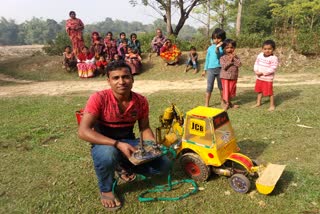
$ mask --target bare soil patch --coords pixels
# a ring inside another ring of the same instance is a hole
[[[23,82],[23,80],[16,80],[12,78],[9,78],[10,81],[16,81],[20,83],[27,83],[18,85],[4,86],[0,87],[0,97],[26,96],[33,95],[47,95],[51,96],[75,93],[83,93],[87,94],[89,92],[102,90],[109,87],[106,81],[87,79],[83,79],[83,81],[60,81],[38,82]],[[206,78],[197,78],[199,79],[187,80],[171,81],[141,80],[135,81],[133,90],[139,93],[146,94],[150,94],[165,90],[201,90],[205,91],[206,87]],[[320,76],[313,74],[289,74],[287,75],[278,75],[274,84],[276,86],[311,85],[320,85]],[[244,76],[239,78],[237,87],[254,87],[255,80],[253,76]],[[2,80],[3,75],[0,75],[0,80]],[[9,80],[6,75],[4,80]]]

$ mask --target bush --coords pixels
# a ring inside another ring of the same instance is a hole
[[[44,52],[49,55],[62,55],[66,46],[69,45],[72,47],[72,45],[69,37],[66,32],[62,32],[58,33],[55,39],[48,42],[43,48]],[[89,34],[84,34],[84,41],[86,46],[89,47],[90,47],[91,39],[91,35]]]
[[[63,51],[64,53],[65,46],[70,45],[71,47],[71,42],[66,32],[61,32],[59,33],[58,33],[55,39],[48,42],[43,48],[44,52],[49,55],[62,55]]]
[[[296,38],[296,43],[292,48],[299,53],[306,55],[320,55],[320,30],[317,31],[319,32],[299,32]]]

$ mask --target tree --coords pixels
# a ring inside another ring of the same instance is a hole
[[[191,17],[193,18],[205,25],[207,30],[207,36],[211,35],[210,34],[211,27],[211,23],[214,23],[215,26],[225,30],[233,17],[232,11],[231,8],[234,4],[233,1],[229,0],[206,0],[206,3],[205,3],[194,9],[194,13],[197,14],[197,17],[193,16]],[[205,20],[207,21],[202,21]]]
[[[17,23],[16,25],[14,20],[7,20],[3,17],[1,17],[0,22],[0,45],[12,45],[18,42],[18,35],[19,29]]]
[[[206,1],[200,0],[184,0],[186,1],[180,0],[141,0],[141,2],[144,6],[148,6],[155,10],[158,14],[162,16],[165,23],[166,23],[167,33],[169,35],[174,35],[176,38],[186,21],[188,19],[191,12],[195,7],[201,4]],[[179,19],[177,24],[173,30],[172,21],[172,9],[174,8],[178,9],[179,13]],[[129,2],[134,6],[138,5],[138,0],[130,0]]]
[[[242,10],[243,0],[239,0],[238,5],[238,9],[236,23],[236,36],[239,36],[240,35],[241,25],[241,20]]]

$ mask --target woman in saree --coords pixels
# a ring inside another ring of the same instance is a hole
[[[106,37],[104,39],[104,43],[105,49],[104,47],[105,57],[107,61],[112,61],[114,59],[114,55],[117,54],[117,49],[116,40],[113,39],[113,35],[112,32],[108,32],[106,35]]]
[[[76,14],[74,11],[70,11],[69,13],[70,19],[69,18],[66,22],[66,31],[72,43],[72,47],[75,55],[77,56],[81,51],[81,50],[84,46],[83,34],[84,26],[83,22],[80,19],[76,18]]]
[[[179,59],[180,55],[181,57],[181,52],[174,43],[173,45],[172,42],[170,39],[166,39],[164,45],[161,47],[160,52],[160,56],[166,63],[166,65],[178,65]]]
[[[82,48],[82,52],[78,55],[78,63],[77,65],[78,69],[78,73],[79,77],[84,78],[89,78],[94,76],[94,73],[96,69],[95,62],[95,58],[93,53],[90,53],[89,49],[85,46]]]

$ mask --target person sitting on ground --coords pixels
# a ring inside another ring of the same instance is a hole
[[[125,60],[126,62],[130,67],[133,75],[138,74],[141,72],[142,63],[142,59],[139,54],[135,53],[133,49],[130,47],[127,48],[128,53],[126,55]]]
[[[166,63],[166,65],[178,65],[179,61],[179,57],[181,56],[181,52],[177,47],[176,45],[172,44],[172,42],[170,39],[166,39],[166,40],[163,46],[160,51],[160,56]]]
[[[100,36],[98,32],[93,32],[91,37],[91,41],[90,52],[94,54],[95,58],[95,60],[99,60],[100,56],[104,54],[103,49],[104,51],[104,44],[101,37]]]
[[[68,72],[72,71],[76,69],[77,61],[77,60],[73,52],[72,51],[71,45],[70,47],[69,45],[65,47],[65,52],[63,54],[63,68],[67,70],[65,71],[69,71]]]
[[[125,57],[128,52],[127,47],[128,49],[127,40],[123,39],[125,40],[122,40],[121,44],[118,48],[118,55],[122,58],[120,59],[125,60]]]
[[[151,43],[152,49],[153,52],[157,53],[158,57],[160,54],[160,52],[161,46],[162,48],[166,40],[166,37],[163,35],[161,30],[159,29],[157,29],[156,32],[156,36],[153,38]]]
[[[94,77],[94,72],[96,69],[95,63],[95,59],[94,54],[89,51],[88,46],[87,48],[86,46],[82,48],[82,54],[81,52],[78,56],[78,63],[77,65],[78,69],[78,73],[79,77],[83,78],[87,78]]]
[[[132,48],[133,51],[140,55],[141,55],[142,51],[141,53],[141,46],[140,42],[137,38],[137,35],[134,33],[133,32],[130,36],[130,39],[128,43],[128,46]]]
[[[97,74],[95,75],[99,75],[104,76],[106,72],[105,70],[108,63],[105,58],[104,56],[100,56],[99,60],[97,61],[96,62],[96,68]]]
[[[196,49],[193,45],[192,47],[191,45],[190,50],[188,54],[188,59],[186,65],[187,63],[185,70],[186,73],[188,71],[188,67],[191,66],[194,70],[193,72],[194,74],[198,72],[198,55],[196,51]]]
[[[114,179],[114,173],[116,169],[120,168],[120,177],[128,181],[134,179],[133,173],[142,174],[146,176],[150,176],[154,174],[160,174],[167,173],[170,167],[170,161],[166,156],[162,156],[151,161],[137,166],[133,165],[128,159],[136,149],[135,145],[138,145],[139,140],[135,138],[133,130],[135,122],[138,121],[140,132],[143,140],[148,140],[155,141],[155,137],[149,124],[149,107],[147,99],[143,96],[132,91],[133,79],[130,68],[124,61],[120,60],[121,61],[109,63],[107,67],[107,80],[111,88],[109,89],[97,92],[91,95],[86,105],[82,119],[78,130],[78,134],[81,139],[92,144],[91,150],[94,166],[98,180],[98,184],[100,191],[101,202],[104,207],[109,210],[117,210],[123,205],[112,190]]]
[[[126,34],[123,32],[122,31],[119,35],[119,38],[117,40],[117,45],[118,49],[120,45],[121,46],[123,40],[126,40],[127,44],[129,41],[127,37],[126,39]]]
[[[105,56],[107,61],[112,61],[114,57],[115,54],[117,54],[117,43],[116,45],[117,41],[112,38],[113,36],[112,32],[108,32],[106,35],[105,39],[104,37],[104,42],[105,50],[104,48]]]

